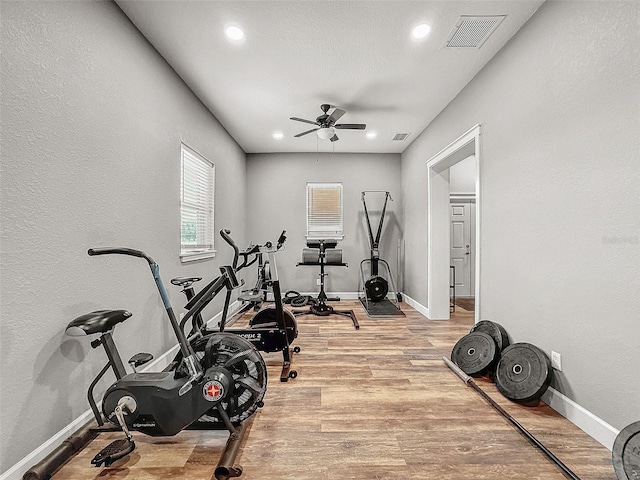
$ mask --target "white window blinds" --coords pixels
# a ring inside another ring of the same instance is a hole
[[[307,183],[307,236],[311,238],[343,238],[343,191],[341,183]]]
[[[196,152],[182,144],[181,149],[181,255],[185,256],[210,253],[214,252],[214,227],[213,223],[214,207],[214,165]]]

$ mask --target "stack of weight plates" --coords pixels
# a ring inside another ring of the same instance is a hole
[[[462,371],[471,376],[478,377],[493,373],[499,358],[502,351],[509,343],[508,336],[503,327],[496,323],[486,320],[484,320],[474,325],[470,332],[459,340],[454,347],[451,354],[451,360],[460,367]]]
[[[619,480],[633,480],[640,479],[640,421],[629,425],[620,431],[614,442],[612,453],[612,461],[616,475]]]
[[[510,346],[507,333],[501,325],[487,320],[482,320],[473,326],[470,332],[459,340],[454,347],[451,354],[451,359],[468,375],[476,377],[488,375],[493,378],[499,391],[507,398],[520,402],[527,402],[539,399],[549,386],[552,376],[552,367],[549,359],[543,351],[531,344],[525,343],[517,343]]]

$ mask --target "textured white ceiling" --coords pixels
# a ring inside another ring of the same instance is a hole
[[[272,152],[314,152],[319,151],[393,153],[402,152],[538,9],[544,0],[475,1],[345,1],[341,0],[303,1],[267,1],[117,0],[118,5],[217,118],[247,153]],[[505,19],[480,49],[448,49],[443,46],[460,15],[506,15]],[[293,116],[314,120],[321,112],[321,103],[329,103],[348,111],[338,123],[367,123],[366,131],[338,130],[339,141],[320,140],[314,133],[298,138],[293,136],[314,126],[289,120]],[[232,44],[225,38],[224,27],[232,22],[242,26],[247,36],[241,44]],[[422,22],[431,24],[431,33],[420,42],[410,37],[411,28]],[[395,133],[410,133],[406,141],[391,141]],[[272,139],[275,130],[285,133],[282,140]],[[373,129],[379,135],[369,140],[365,134]]]

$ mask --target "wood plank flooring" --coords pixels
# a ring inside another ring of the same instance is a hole
[[[560,479],[565,478],[550,461],[530,444],[475,392],[464,384],[442,361],[459,338],[469,332],[474,316],[458,307],[451,321],[430,321],[403,303],[404,318],[369,319],[358,301],[344,301],[333,305],[338,309],[353,309],[362,328],[356,331],[348,317],[298,316],[299,336],[295,343],[303,350],[294,356],[293,366],[299,377],[284,384],[279,381],[282,355],[274,353],[265,354],[270,376],[264,407],[254,415],[237,461],[243,468],[243,480],[286,479],[306,480],[477,479]],[[186,431],[169,438],[152,438],[134,434],[138,446],[133,454],[107,468],[92,468],[89,460],[117,435],[101,435],[68,463],[52,478],[72,480],[103,479],[211,479],[227,437],[227,432]],[[609,451],[547,406],[525,407],[504,399],[489,381],[478,379],[477,383],[582,479],[615,479]]]

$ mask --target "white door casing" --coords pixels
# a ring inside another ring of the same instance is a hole
[[[482,161],[480,124],[478,124],[467,131],[427,161],[427,193],[428,197],[427,212],[428,231],[427,254],[427,272],[428,284],[426,313],[429,319],[450,319],[449,296],[450,260],[450,210],[449,168],[471,155],[476,155],[475,191],[476,197],[475,220],[475,257],[474,261],[475,321],[478,322],[481,317],[480,253],[481,245],[481,178],[480,174]]]

